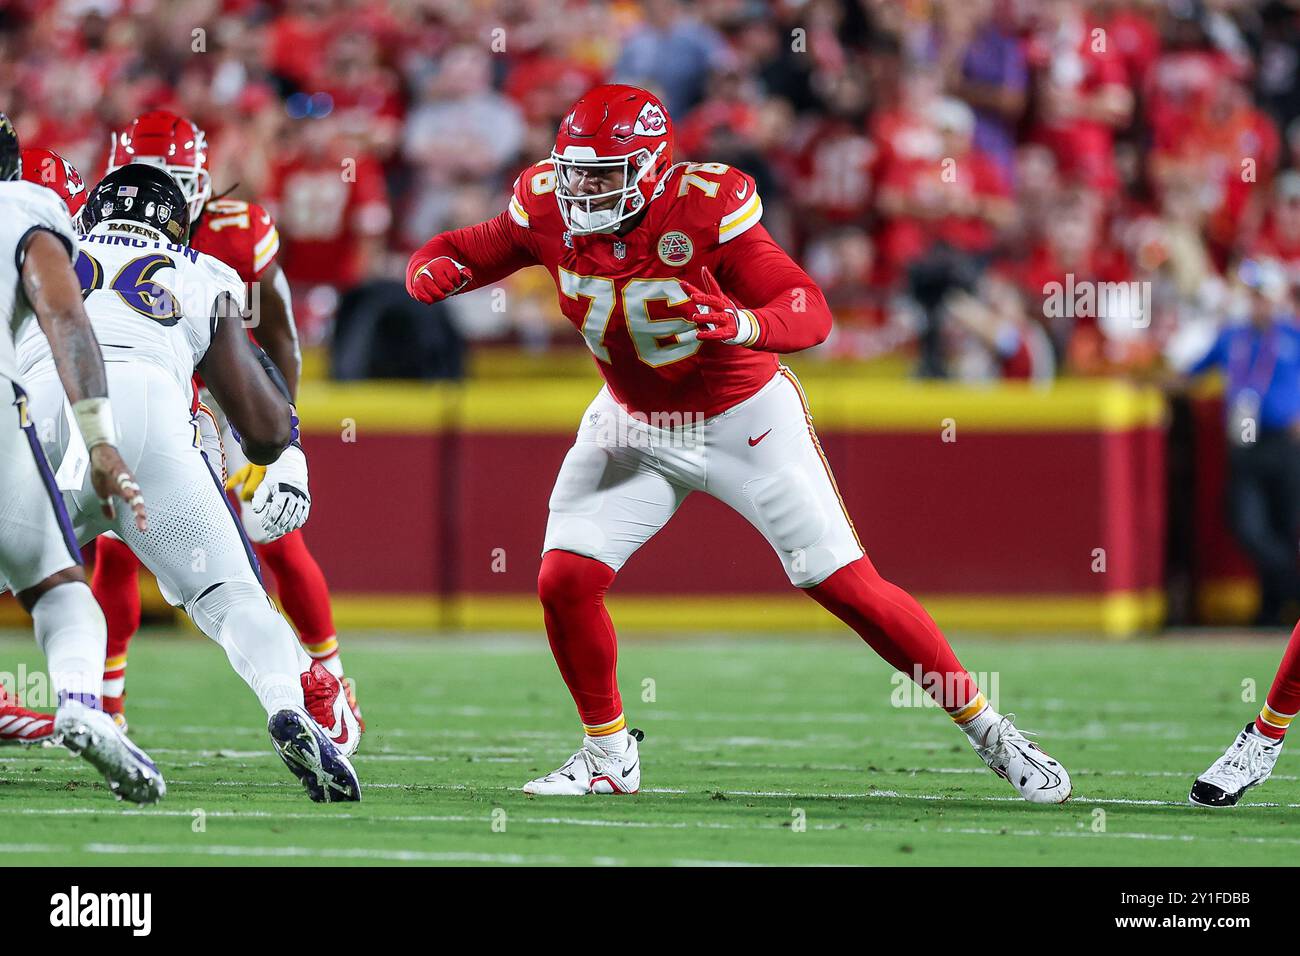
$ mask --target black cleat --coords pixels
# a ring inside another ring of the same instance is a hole
[[[1198,779],[1194,783],[1189,795],[1190,802],[1195,805],[1212,808],[1230,807],[1236,805],[1246,788],[1232,793],[1226,792],[1217,786]]]
[[[288,769],[301,781],[314,802],[352,802],[361,800],[361,788],[355,772],[348,760],[303,709],[287,708],[270,716],[268,723],[268,730],[276,750]]]

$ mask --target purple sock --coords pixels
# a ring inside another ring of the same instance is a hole
[[[61,706],[70,700],[76,701],[93,710],[102,710],[102,708],[99,696],[87,693],[73,693],[65,691],[60,691],[59,696],[59,705]]]

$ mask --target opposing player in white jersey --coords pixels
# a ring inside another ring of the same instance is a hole
[[[84,450],[68,423],[66,406],[49,350],[42,339],[26,335],[17,342],[19,364],[29,382],[33,415],[61,487],[71,493],[69,511],[77,539],[84,542],[109,529],[120,536],[157,578],[166,596],[226,651],[233,667],[255,692],[268,713],[268,731],[281,758],[317,802],[359,800],[361,787],[347,758],[347,744],[360,733],[338,685],[336,714],[353,723],[336,746],[305,710],[310,664],[291,629],[268,599],[248,540],[207,460],[193,413],[191,378],[197,369],[222,405],[250,461],[269,466],[265,493],[254,499],[254,510],[271,536],[302,525],[309,506],[306,460],[297,441],[296,418],[284,380],[270,359],[248,339],[242,323],[243,282],[230,267],[187,246],[188,210],[181,190],[166,171],[134,163],[110,173],[92,190],[80,217],[85,230],[76,269],[92,325],[104,351],[107,375],[121,418],[121,448],[152,508],[148,534],[121,518],[106,519],[84,483]]]
[[[31,421],[28,395],[16,361],[14,337],[39,339],[50,358],[53,386],[67,395],[72,426],[86,452],[88,498],[95,510],[142,535],[147,525],[140,489],[116,446],[104,364],[85,312],[72,263],[79,247],[66,209],[52,192],[20,180],[21,162],[17,138],[9,119],[0,113],[0,318],[8,328],[0,332],[0,381],[6,407],[0,420],[0,573],[34,620],[36,638],[47,658],[51,682],[59,697],[52,734],[99,769],[117,797],[150,804],[166,794],[163,778],[151,760],[120,733],[110,717],[98,707],[102,675],[97,666],[106,644],[105,620],[86,583],[75,537]],[[117,512],[111,497],[121,497],[130,507]]]

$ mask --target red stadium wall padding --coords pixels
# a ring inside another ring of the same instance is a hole
[[[313,513],[304,533],[334,591],[435,594],[442,591],[447,546],[443,502],[436,482],[445,469],[443,436],[435,434],[370,434],[362,430],[355,441],[345,443],[335,434],[305,434],[302,444],[310,460]]]
[[[1152,428],[1103,432],[972,432],[946,444],[934,433],[824,431],[822,442],[861,538],[883,573],[922,593],[1083,595],[1160,588],[1164,538],[1163,435]],[[370,435],[349,444],[317,435],[308,439],[315,502],[308,536],[336,592],[530,595],[534,587],[552,482],[571,440],[571,430],[538,433],[475,431]],[[706,496],[695,493],[669,525],[637,554],[620,575],[620,593],[703,595],[781,592],[789,587],[769,546],[742,518]],[[1105,572],[1094,572],[1094,549],[1105,549]]]

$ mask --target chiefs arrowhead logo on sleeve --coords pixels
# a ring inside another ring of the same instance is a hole
[[[655,103],[647,102],[643,107],[638,116],[634,129],[635,135],[648,135],[652,136],[662,134],[666,128],[666,121],[662,110]]]

